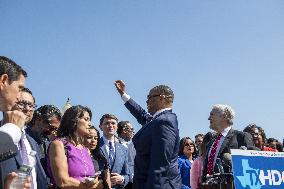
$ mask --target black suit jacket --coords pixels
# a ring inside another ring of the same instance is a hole
[[[254,146],[254,144],[251,135],[248,133],[232,129],[230,129],[222,144],[218,153],[217,158],[221,158],[219,159],[223,160],[223,155],[226,153],[231,153],[230,150],[233,149],[240,149],[241,146],[244,146],[248,148],[253,148]],[[216,136],[213,138],[208,146],[207,153],[204,163],[203,180],[205,180],[205,176],[207,173],[208,155],[209,151],[215,140]],[[214,173],[219,173],[219,171],[218,167],[215,162],[214,169]],[[224,165],[224,170],[225,172],[229,172],[229,168],[225,166]]]
[[[179,136],[178,124],[176,115],[170,110],[162,112],[154,118],[131,99],[124,104],[131,113],[143,127],[135,134],[132,140],[134,144],[136,151],[134,171],[134,176],[133,189],[177,189],[181,188],[181,179],[178,168],[178,164]]]
[[[7,175],[8,174],[12,172],[16,172],[22,164],[22,160],[19,152],[18,154],[14,157],[1,162],[0,165],[0,175],[1,179],[0,180],[0,184],[1,188],[4,188],[4,180]],[[48,184],[48,180],[44,171],[41,165],[39,155],[38,157],[38,153],[36,156],[36,165],[35,170],[36,168],[37,182],[37,188],[40,189],[47,189]],[[38,151],[38,147],[36,143],[30,136],[26,135],[29,142],[33,151]]]

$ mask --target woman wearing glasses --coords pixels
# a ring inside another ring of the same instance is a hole
[[[185,137],[180,140],[179,153],[178,163],[181,176],[182,180],[182,189],[191,189],[190,184],[190,171],[193,161],[197,155],[197,150],[195,145],[192,139],[188,137]]]

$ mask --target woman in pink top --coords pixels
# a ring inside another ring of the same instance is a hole
[[[191,189],[200,189],[201,180],[202,180],[203,165],[207,150],[207,147],[209,143],[213,137],[215,135],[211,132],[208,132],[204,137],[201,147],[199,157],[193,161],[190,172],[190,181]]]

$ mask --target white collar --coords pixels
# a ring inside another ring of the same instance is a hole
[[[172,108],[166,108],[162,109],[156,112],[153,116],[154,119],[158,114],[159,114],[167,110],[172,110]]]
[[[114,146],[114,144],[115,140],[113,139],[114,140],[109,140],[104,136],[102,137],[104,141],[104,143],[108,145],[110,141],[111,141]]]
[[[227,127],[221,132],[222,136],[226,137],[228,133],[232,128],[230,125],[229,127]]]

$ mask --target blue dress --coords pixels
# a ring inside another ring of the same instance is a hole
[[[180,155],[182,156],[179,156],[178,160],[178,164],[182,180],[182,189],[191,189],[190,184],[190,171],[192,163],[189,160],[185,155]]]

